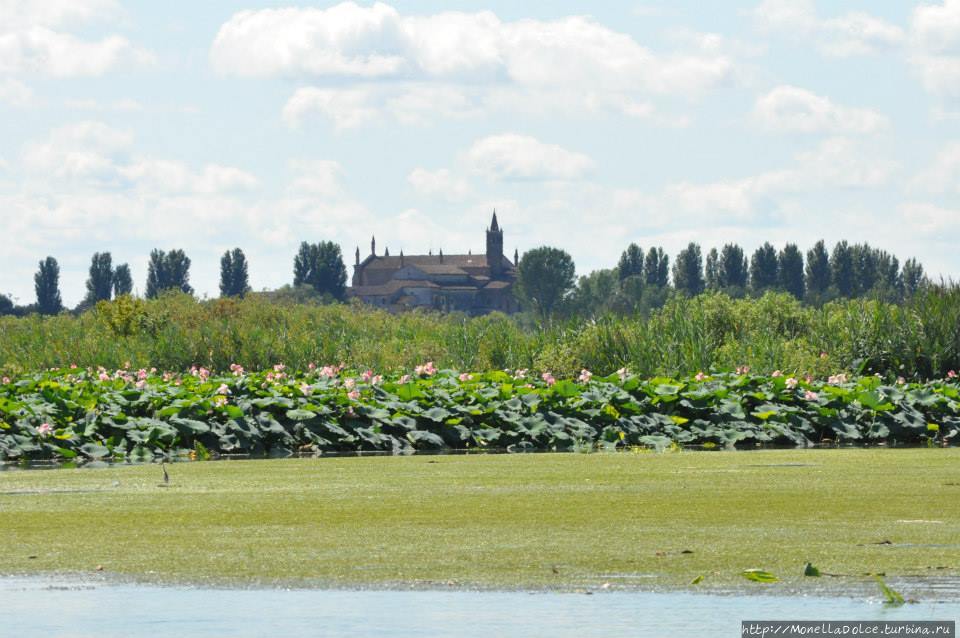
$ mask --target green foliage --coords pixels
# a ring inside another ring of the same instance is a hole
[[[776,249],[767,241],[755,251],[751,258],[750,265],[750,287],[754,294],[762,294],[766,291],[776,289],[780,281],[778,259]]]
[[[707,376],[641,378],[623,370],[605,377],[580,373],[576,380],[539,377],[524,370],[463,374],[450,370],[437,372],[431,364],[385,377],[370,371],[358,375],[330,365],[297,373],[278,363],[264,372],[250,372],[233,365],[229,374],[216,375],[195,366],[185,375],[146,370],[64,369],[24,375],[0,382],[0,459],[51,458],[98,459],[201,451],[282,455],[357,450],[411,451],[417,449],[477,448],[567,450],[588,448],[653,447],[703,445],[726,448],[771,445],[804,447],[822,443],[950,444],[960,432],[960,383],[953,380],[889,385],[874,377],[817,379],[730,373]],[[769,582],[764,574],[756,571],[754,580]]]
[[[804,265],[803,257],[796,244],[787,244],[780,252],[778,256],[778,268],[779,288],[789,293],[798,299],[805,299]]]
[[[156,298],[163,292],[169,290],[178,290],[187,294],[192,294],[193,290],[189,283],[189,270],[191,262],[182,249],[173,249],[167,253],[155,248],[151,253],[148,268],[148,275],[145,294],[148,299]]]
[[[340,300],[345,299],[347,275],[339,245],[329,241],[322,241],[317,244],[302,242],[297,254],[294,259],[294,288],[305,286],[312,286],[318,293],[329,295],[335,299]]]
[[[819,240],[807,253],[805,269],[805,284],[807,292],[817,301],[824,298],[830,286],[831,278],[829,255],[825,247],[823,240]]]
[[[247,260],[241,248],[236,248],[231,251],[226,251],[221,258],[220,291],[222,297],[243,296],[250,291]]]
[[[114,279],[114,272],[112,264],[112,255],[108,252],[95,253],[92,258],[86,287],[87,293],[84,301],[88,304],[94,304],[100,301],[110,299],[112,295]]]
[[[54,315],[59,313],[63,308],[59,284],[59,267],[56,259],[48,256],[45,260],[40,260],[38,271],[34,277],[37,302],[37,311],[44,315]]]
[[[654,247],[646,254],[643,273],[647,285],[666,288],[668,284],[669,274],[669,258],[665,253],[662,247]]]
[[[718,266],[718,281],[719,289],[725,291],[736,289],[742,292],[746,289],[748,281],[748,271],[747,260],[741,247],[735,244],[726,244],[721,251]]]
[[[673,280],[674,288],[690,296],[694,296],[702,293],[705,287],[701,249],[699,245],[691,242],[688,246],[679,253],[673,268]]]
[[[642,277],[643,273],[645,255],[642,249],[636,243],[631,243],[628,247],[622,254],[618,263],[617,272],[620,279],[623,280],[629,277]]]
[[[835,245],[830,257],[831,283],[839,296],[844,297],[852,297],[856,291],[854,252],[846,241],[840,241]]]
[[[704,271],[705,286],[707,290],[713,291],[717,291],[721,289],[720,283],[719,266],[720,257],[716,247],[710,249],[705,260]]]
[[[133,281],[128,263],[118,265],[114,271],[113,278],[113,293],[114,297],[118,297],[131,294],[133,290]]]
[[[742,572],[742,576],[747,579],[755,582],[764,583],[772,583],[780,581],[776,576],[766,571],[758,569],[749,569]]]
[[[544,246],[526,252],[521,259],[518,268],[518,275],[515,288],[519,299],[525,306],[533,310],[542,317],[550,317],[574,287],[575,264],[569,254],[560,249]]]
[[[15,311],[15,306],[12,300],[6,295],[0,294],[0,316],[8,315],[12,315]]]

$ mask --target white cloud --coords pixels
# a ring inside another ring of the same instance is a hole
[[[0,78],[0,104],[6,104],[13,107],[21,108],[29,106],[33,101],[33,92],[31,88],[13,78]]]
[[[292,160],[289,165],[296,176],[290,186],[291,192],[310,194],[329,199],[341,197],[345,194],[341,181],[343,174],[342,166],[338,162],[331,160]]]
[[[448,169],[441,169],[433,171],[418,167],[413,170],[408,176],[408,181],[419,194],[429,197],[439,197],[454,201],[462,200],[472,191],[466,179],[456,175]]]
[[[834,57],[846,57],[883,52],[900,46],[904,40],[904,29],[864,12],[851,12],[832,18],[822,18],[818,14],[813,0],[764,0],[750,12],[756,25],[763,31],[786,33],[805,42],[812,41],[822,55]]]
[[[937,194],[941,194],[949,191],[960,192],[960,142],[953,142],[946,145],[937,155],[932,164],[916,175],[911,181],[910,185],[912,189],[925,191]]]
[[[887,127],[889,123],[886,117],[874,110],[839,106],[828,98],[794,86],[778,86],[757,100],[754,109],[754,116],[763,127],[771,131],[813,133],[844,133],[865,134],[872,133]]]
[[[960,96],[960,0],[945,0],[942,4],[924,5],[914,9],[911,21],[909,58],[914,68],[919,75],[925,88],[933,94],[955,98]]]
[[[935,236],[940,238],[951,237],[955,234],[955,230],[960,222],[960,210],[948,209],[933,204],[912,202],[904,204],[901,208],[902,219],[906,227],[910,228],[912,233]]]
[[[122,13],[117,3],[112,0],[44,0],[40,2],[25,0],[3,0],[0,4],[0,73],[39,73],[59,77],[100,75],[113,68],[125,64],[150,64],[154,59],[152,54],[119,35],[109,35],[98,40],[86,40],[59,29],[70,25],[98,21],[116,20]]]
[[[425,16],[404,16],[392,7],[379,2],[368,8],[345,2],[326,9],[274,9],[238,12],[222,25],[211,47],[211,61],[219,72],[245,76],[268,75],[378,77],[510,82],[530,86],[582,86],[633,91],[638,89],[661,93],[696,92],[727,80],[733,63],[724,56],[657,56],[624,33],[618,33],[587,17],[573,16],[552,21],[526,20],[503,22],[492,12],[465,13],[447,12]]]
[[[472,171],[497,180],[560,180],[577,179],[584,176],[593,166],[593,161],[585,155],[565,149],[559,145],[544,143],[530,136],[515,134],[501,134],[486,137],[476,141],[465,155],[465,162]]]
[[[370,104],[373,97],[371,90],[363,87],[340,89],[333,89],[310,87],[305,87],[297,90],[283,108],[282,116],[285,123],[296,129],[311,113],[319,113],[332,120],[338,130],[355,127],[378,118],[380,114],[377,107]]]

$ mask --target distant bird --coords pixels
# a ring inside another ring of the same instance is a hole
[[[169,475],[167,471],[165,466],[165,462],[161,462],[161,466],[163,477],[164,486],[169,485]]]

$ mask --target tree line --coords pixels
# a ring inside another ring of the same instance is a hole
[[[573,259],[563,250],[544,246],[525,253],[519,264],[517,291],[525,307],[545,316],[557,313],[590,316],[608,312],[627,313],[650,310],[662,305],[671,292],[694,296],[708,291],[723,292],[732,297],[759,296],[768,291],[786,292],[807,303],[818,305],[832,299],[870,296],[893,302],[903,300],[928,283],[923,267],[916,259],[908,259],[901,265],[897,257],[866,243],[856,244],[840,241],[829,251],[821,239],[804,254],[796,244],[789,243],[779,250],[767,241],[748,256],[738,244],[728,243],[719,249],[713,248],[704,256],[700,245],[692,242],[677,254],[672,264],[662,247],[652,247],[646,251],[633,242],[622,253],[616,267],[597,270],[576,280]]]
[[[318,244],[302,243],[294,260],[293,287],[287,286],[274,292],[277,296],[298,299],[318,296],[338,300],[345,299],[347,274],[339,245],[321,240]],[[125,263],[114,267],[111,252],[98,252],[92,256],[87,278],[85,297],[72,311],[81,312],[94,306],[99,302],[133,293],[133,281],[129,265]],[[171,289],[193,295],[194,290],[190,283],[191,260],[182,249],[163,250],[155,249],[150,252],[144,296],[150,300]],[[34,279],[36,302],[28,305],[18,307],[8,295],[0,294],[0,315],[24,315],[34,313],[53,315],[64,311],[60,286],[60,268],[56,259],[49,256],[39,262]],[[225,251],[220,260],[220,297],[241,297],[250,292],[248,262],[242,248]]]
[[[616,266],[576,278],[574,261],[566,251],[548,246],[527,251],[519,262],[515,292],[523,307],[543,317],[558,314],[591,316],[611,312],[623,314],[657,309],[673,292],[693,296],[711,290],[737,297],[761,294],[773,290],[786,292],[805,302],[818,305],[835,298],[873,296],[889,301],[905,300],[928,282],[922,265],[912,257],[901,265],[897,257],[866,243],[856,244],[840,241],[829,250],[822,239],[804,253],[792,242],[778,250],[767,241],[748,256],[738,244],[729,243],[704,255],[699,244],[692,242],[678,253],[672,263],[662,247],[643,248],[632,242],[622,253]],[[268,294],[297,301],[319,298],[337,302],[345,299],[347,275],[340,246],[330,240],[316,243],[302,242],[293,260],[293,283]],[[74,311],[82,311],[101,301],[133,293],[133,281],[128,264],[113,265],[110,252],[94,253],[83,299]],[[182,249],[165,250],[155,249],[150,253],[144,296],[151,299],[170,289],[193,294],[190,278],[191,261]],[[40,260],[34,279],[37,302],[28,306],[16,306],[8,296],[0,295],[0,314],[56,314],[64,310],[59,283],[60,268],[55,257]],[[225,252],[220,259],[220,295],[224,297],[243,296],[250,292],[248,260],[240,247]]]

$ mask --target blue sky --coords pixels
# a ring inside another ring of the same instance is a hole
[[[290,281],[293,255],[300,240],[340,242],[348,265],[358,244],[366,255],[371,234],[395,253],[482,251],[490,211],[497,207],[508,253],[550,243],[570,251],[581,274],[614,264],[626,244],[661,245],[672,255],[690,240],[710,248],[733,240],[751,251],[762,242],[867,241],[905,258],[915,256],[934,274],[957,276],[960,258],[955,238],[960,215],[960,0],[932,3],[778,0],[742,2],[423,2],[312,4],[261,2],[156,3],[109,0],[0,0],[0,289],[27,304],[34,298],[32,277],[39,260],[50,254],[59,259],[64,302],[79,302],[92,253],[106,250],[132,266],[136,287],[142,291],[150,248],[184,248],[193,261],[192,283],[200,294],[217,295],[219,254],[238,245],[249,255],[253,288],[273,288]]]

